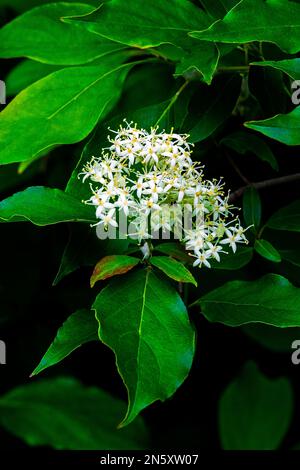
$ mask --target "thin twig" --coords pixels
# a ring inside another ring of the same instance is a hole
[[[259,182],[248,184],[240,188],[232,193],[229,198],[229,202],[233,202],[237,199],[242,196],[245,190],[249,187],[253,187],[256,189],[262,189],[273,186],[288,183],[293,181],[300,180],[300,173],[296,173],[296,174],[284,176],[282,177],[266,180]]]
[[[226,152],[226,156],[229,162],[236,172],[244,182],[247,186],[250,185],[251,185],[251,183],[244,175],[236,164],[235,162],[230,155],[227,154],[227,152]]]

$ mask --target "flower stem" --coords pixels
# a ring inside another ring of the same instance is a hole
[[[170,102],[161,115],[155,124],[155,127],[158,126],[158,125],[176,102],[180,95],[189,83],[190,82],[186,81],[184,83],[175,94],[170,101]]]

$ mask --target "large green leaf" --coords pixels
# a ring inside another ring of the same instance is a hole
[[[159,269],[165,273],[169,277],[179,282],[187,283],[191,283],[197,286],[197,283],[195,279],[188,269],[179,261],[170,257],[164,256],[153,256],[150,260],[151,264]]]
[[[185,53],[182,59],[176,67],[175,75],[183,75],[188,78],[191,73],[192,75],[195,71],[200,73],[203,77],[203,81],[208,84],[210,84],[212,80],[218,64],[220,54],[218,48],[208,42],[203,41],[199,45],[197,44],[192,47],[190,51]]]
[[[3,427],[23,440],[30,446],[50,446],[56,449],[71,450],[114,450],[143,449],[148,447],[147,433],[143,423],[140,418],[131,426],[125,429],[117,430],[116,425],[125,408],[123,402],[111,396],[103,390],[92,387],[87,388],[73,378],[58,378],[54,379],[43,380],[13,389],[0,398],[0,422]]]
[[[237,75],[235,75],[227,79],[222,78],[222,81],[214,81],[213,85],[203,91],[203,96],[199,104],[195,117],[196,123],[193,123],[193,126],[188,128],[188,132],[190,135],[190,140],[193,142],[199,142],[209,137],[231,114],[235,106],[240,93],[241,78]]]
[[[155,47],[165,43],[171,43],[182,47],[191,44],[190,39],[187,32],[197,28],[207,28],[210,23],[210,19],[200,8],[196,8],[191,2],[183,0],[168,0],[168,2],[157,2],[157,0],[147,0],[146,6],[143,0],[111,0],[90,14],[82,17],[63,20],[83,25],[90,31],[117,42],[131,46],[143,48]]]
[[[38,7],[25,13],[3,27],[0,31],[0,58],[26,57],[49,64],[72,65],[84,64],[113,51],[121,49],[120,44],[115,43],[90,33],[83,28],[74,24],[68,24],[61,21],[61,17],[69,15],[83,15],[92,12],[95,8],[85,3],[68,3],[60,2]]]
[[[126,273],[135,267],[140,261],[138,258],[133,257],[125,255],[111,255],[103,258],[99,261],[95,267],[90,281],[91,287],[94,287],[95,283],[101,280],[104,280],[117,275],[121,275]]]
[[[261,222],[261,202],[259,194],[257,190],[253,187],[249,187],[244,191],[243,198],[243,214],[246,226],[251,226],[251,228],[255,233],[258,230]]]
[[[299,232],[300,230],[300,200],[297,200],[289,205],[279,210],[269,218],[266,225],[270,228],[278,230],[285,230]]]
[[[114,279],[107,287],[102,290],[96,299],[93,307],[96,311],[96,316],[99,321],[99,338],[113,350],[116,356],[117,366],[127,388],[129,404],[127,414],[123,421],[122,425],[128,424],[146,407],[157,400],[164,400],[171,396],[187,377],[192,364],[195,342],[194,331],[189,321],[186,309],[176,290],[164,281],[156,277],[151,269],[136,271],[123,277]]]
[[[293,412],[293,392],[289,381],[285,378],[270,379],[264,376],[253,362],[248,362],[244,367],[240,375],[227,386],[219,402],[219,428],[222,447],[226,450],[272,450],[277,449],[289,428]]]
[[[90,222],[96,221],[92,207],[84,204],[72,196],[67,194],[60,190],[38,186],[34,186],[5,199],[0,202],[0,222],[10,222],[29,221],[36,225],[42,226],[54,224],[61,222],[79,221]]]
[[[41,155],[57,145],[79,142],[89,134],[100,118],[104,117],[112,109],[120,95],[122,88],[122,84],[132,64],[126,65],[120,65],[123,56],[119,55],[106,57],[100,66],[76,67],[66,68],[53,73],[35,83],[20,93],[0,114],[0,139],[2,143],[0,150],[0,164],[25,161]]]
[[[30,60],[25,60],[20,63],[14,68],[12,70],[5,79],[7,95],[12,96],[17,94],[35,82],[60,69],[61,66],[45,64],[43,63]]]
[[[269,274],[255,281],[235,281],[229,282],[205,295],[196,302],[201,306],[202,312],[207,319],[212,322],[220,322],[230,326],[240,326],[247,323],[258,322],[264,323],[278,327],[289,327],[300,326],[300,289],[295,287],[286,279],[279,275],[273,274]]]
[[[300,25],[297,20],[300,14],[300,5],[292,1],[280,0],[242,0],[230,11],[226,15],[223,20],[219,20],[214,23],[206,30],[200,30],[199,26],[196,31],[192,32],[190,36],[203,40],[207,40],[228,43],[247,43],[253,41],[264,41],[276,43],[281,49],[289,53],[297,53],[300,49]]]
[[[293,80],[297,80],[300,79],[300,61],[299,57],[294,59],[283,60],[275,61],[270,61],[252,62],[251,65],[267,67],[271,67],[281,71],[285,73],[290,76]]]
[[[280,114],[268,119],[263,120],[259,121],[250,121],[245,123],[244,125],[249,128],[257,131],[273,139],[288,145],[297,146],[295,145],[300,145],[300,106],[297,106],[294,110],[287,114]]]
[[[93,312],[83,309],[75,312],[67,319],[59,329],[55,338],[38,365],[34,370],[31,375],[32,376],[39,374],[42,371],[60,362],[78,348],[82,345],[91,341],[98,340],[98,336],[97,332],[98,328]]]
[[[273,169],[278,170],[278,164],[276,159],[272,151],[265,141],[253,134],[245,132],[238,131],[225,137],[220,143],[240,154],[252,153],[256,155],[260,159],[269,163]]]

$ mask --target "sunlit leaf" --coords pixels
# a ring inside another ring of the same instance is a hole
[[[201,297],[197,302],[200,306],[202,312],[207,319],[212,322],[219,322],[229,326],[238,326],[249,323],[256,322],[260,322],[283,328],[290,327],[300,326],[300,289],[294,286],[286,279],[279,275],[273,274],[269,274],[255,281],[231,281]]]
[[[170,257],[164,256],[153,256],[150,260],[151,264],[159,269],[165,273],[169,277],[179,282],[183,282],[191,283],[197,286],[197,283],[193,276],[187,268],[180,262]]]
[[[280,114],[268,119],[263,120],[259,121],[250,121],[245,123],[245,126],[249,128],[257,131],[273,139],[283,143],[289,145],[293,146],[300,145],[300,105],[294,109],[294,110],[287,114]]]
[[[227,14],[223,20],[219,20],[212,24],[208,29],[204,30],[198,27],[197,31],[191,32],[191,36],[202,40],[206,40],[229,43],[246,43],[254,41],[263,41],[276,43],[281,49],[291,54],[296,53],[300,50],[300,26],[297,21],[300,14],[300,5],[294,2],[282,0],[242,0],[231,10]]]
[[[62,222],[78,221],[91,222],[95,220],[94,212],[91,206],[86,205],[69,195],[58,189],[47,188],[40,186],[34,186],[5,199],[0,202],[0,222],[12,222],[29,221],[36,225],[42,226],[54,224]]]
[[[3,27],[0,31],[0,58],[26,57],[46,63],[60,65],[77,65],[87,63],[108,53],[121,49],[120,44],[115,43],[90,33],[74,24],[69,24],[61,22],[61,17],[69,15],[82,15],[90,13],[94,10],[93,6],[83,3],[69,3],[60,2],[56,3],[43,5],[25,13]]]
[[[93,341],[98,340],[98,329],[97,322],[92,311],[83,309],[75,312],[67,319],[59,329],[55,338],[38,365],[31,374],[31,376],[37,375],[44,370],[60,362],[83,344]]]
[[[164,400],[172,396],[188,375],[192,363],[194,351],[194,331],[189,321],[186,309],[177,291],[166,282],[157,278],[151,270],[139,270],[122,277],[116,278],[105,288],[100,292],[93,306],[100,325],[99,332],[100,339],[114,351],[119,372],[127,386],[129,403],[127,414],[123,421],[122,425],[127,425],[146,407],[157,400]]]

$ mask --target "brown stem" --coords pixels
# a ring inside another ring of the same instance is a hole
[[[236,164],[235,162],[230,155],[227,154],[227,152],[226,152],[226,156],[229,162],[236,172],[244,182],[247,186],[250,185],[251,185],[251,183],[244,175]]]
[[[282,177],[266,180],[259,182],[248,184],[240,188],[231,194],[229,198],[229,202],[233,202],[237,199],[242,196],[245,190],[249,187],[253,187],[257,189],[261,189],[281,184],[284,184],[290,182],[295,181],[300,179],[300,173],[296,173],[296,174],[284,176]]]
[[[241,65],[239,66],[224,66],[218,67],[217,72],[239,72],[244,73],[249,71],[250,67],[249,65]]]

